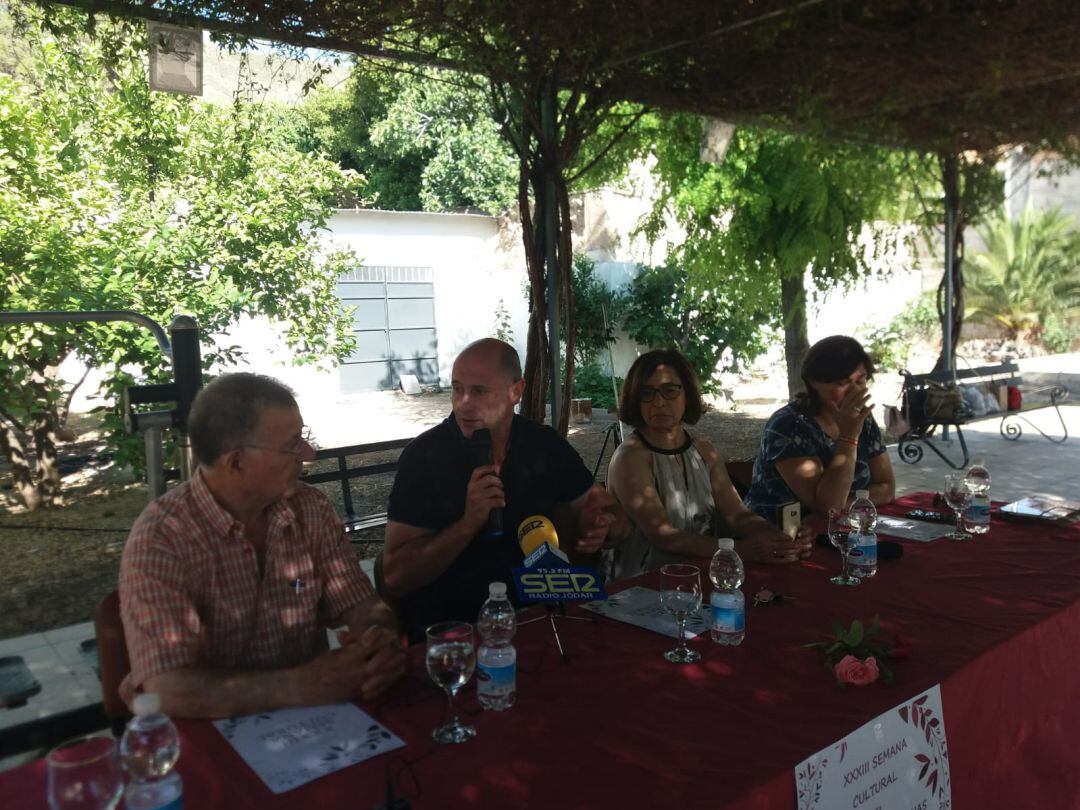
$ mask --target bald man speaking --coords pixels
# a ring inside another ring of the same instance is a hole
[[[523,556],[515,534],[520,521],[533,514],[552,517],[563,536],[563,547],[590,554],[601,547],[614,520],[614,500],[603,488],[593,485],[591,475],[574,449],[549,426],[533,423],[513,413],[524,389],[519,357],[513,346],[492,337],[471,343],[456,359],[452,373],[452,412],[445,421],[419,436],[404,449],[390,497],[383,568],[387,592],[401,600],[405,625],[411,639],[422,640],[427,626],[443,620],[475,621],[492,581],[511,583],[511,569],[522,564]],[[492,516],[493,510],[501,517],[501,531]]]

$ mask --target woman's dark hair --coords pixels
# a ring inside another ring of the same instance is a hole
[[[875,366],[870,356],[856,339],[847,336],[835,335],[823,339],[811,346],[803,360],[800,374],[805,390],[797,395],[797,403],[804,412],[812,415],[820,412],[822,404],[819,396],[809,383],[831,383],[846,379],[862,364],[870,378],[875,372]]]
[[[700,419],[703,409],[700,387],[696,374],[685,357],[676,349],[654,349],[638,357],[631,366],[624,381],[620,395],[619,412],[620,419],[636,428],[644,427],[644,420],[642,416],[640,397],[642,389],[657,367],[664,365],[673,369],[680,379],[685,397],[685,409],[682,421],[686,424],[693,425]]]

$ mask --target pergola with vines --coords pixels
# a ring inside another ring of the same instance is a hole
[[[568,169],[583,143],[619,102],[697,113],[735,123],[765,124],[832,137],[919,149],[941,156],[947,216],[947,279],[953,280],[948,301],[962,312],[962,277],[953,258],[962,229],[957,167],[965,154],[991,151],[1007,144],[1036,143],[1075,148],[1080,127],[1080,5],[1069,0],[557,0],[44,0],[104,14],[141,17],[207,28],[221,33],[465,71],[487,81],[507,139],[520,159],[518,202],[531,292],[522,414],[543,421],[545,399],[550,389],[554,423],[565,433],[573,374],[573,310]],[[566,387],[560,391],[559,318],[567,318]]]

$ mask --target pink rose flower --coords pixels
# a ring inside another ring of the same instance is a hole
[[[866,685],[877,681],[880,675],[877,661],[872,655],[861,661],[849,654],[840,660],[834,667],[834,673],[839,683],[857,685]]]

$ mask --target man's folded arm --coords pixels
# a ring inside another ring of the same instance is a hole
[[[404,658],[400,651],[391,649],[389,642],[397,643],[394,634],[383,627],[370,627],[358,643],[347,644],[340,649],[326,652],[304,665],[278,670],[250,671],[186,668],[156,674],[143,680],[142,690],[160,695],[162,712],[174,717],[215,718],[246,714],[275,709],[316,705],[354,700],[368,700],[378,695],[404,672]]]
[[[462,520],[456,521],[440,532],[391,521],[387,524],[383,562],[383,572],[387,593],[393,597],[401,597],[437,579],[463,551],[474,536],[476,529]]]

